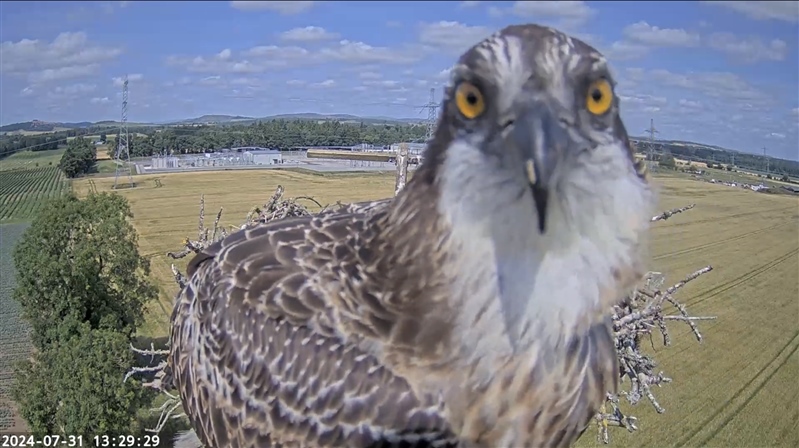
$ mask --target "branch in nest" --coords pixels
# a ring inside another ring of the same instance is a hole
[[[687,206],[666,211],[659,215],[657,215],[651,218],[651,222],[659,221],[662,220],[666,220],[673,216],[673,215],[678,214],[691,209],[695,207],[695,204],[691,204]]]
[[[623,414],[619,406],[620,396],[624,397],[630,405],[635,405],[645,396],[659,414],[665,411],[652,392],[652,387],[673,381],[662,372],[655,372],[656,364],[653,358],[641,352],[641,339],[648,335],[651,345],[654,330],[660,331],[664,346],[670,346],[671,340],[665,321],[680,321],[688,324],[697,339],[701,344],[702,336],[695,321],[716,319],[713,317],[695,317],[688,314],[686,307],[673,297],[676,292],[689,282],[713,270],[710,265],[696,271],[667,289],[661,290],[665,278],[660,272],[649,272],[644,278],[644,285],[635,290],[621,304],[613,307],[613,327],[620,372],[620,387],[629,379],[629,388],[620,391],[618,395],[608,393],[606,403],[595,417],[598,428],[598,440],[605,444],[609,443],[608,428],[613,426],[626,428],[630,432],[637,430],[637,418]],[[670,210],[652,218],[652,222],[667,219],[673,215],[694,208],[693,204],[686,207]],[[667,315],[664,310],[664,305],[667,301],[678,310],[678,315]]]

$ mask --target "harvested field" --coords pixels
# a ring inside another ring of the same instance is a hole
[[[673,177],[656,178],[661,188],[660,211],[695,203],[697,208],[655,225],[651,269],[665,273],[669,284],[710,263],[715,270],[688,285],[677,295],[693,315],[718,315],[718,320],[699,323],[706,341],[698,346],[687,326],[672,325],[672,347],[664,348],[655,340],[656,360],[675,383],[655,391],[666,412],[659,416],[644,402],[632,412],[639,417],[640,431],[631,435],[622,429],[611,432],[613,446],[796,446],[799,441],[799,352],[799,331],[796,324],[799,313],[799,199],[791,197],[765,194]],[[251,207],[264,203],[278,184],[285,186],[287,197],[309,195],[324,204],[339,200],[347,202],[387,197],[393,194],[394,176],[390,174],[357,174],[321,175],[271,170],[258,171],[206,172],[138,176],[139,188],[119,191],[131,201],[141,252],[151,258],[153,274],[162,289],[161,300],[148,308],[148,324],[142,331],[149,336],[165,336],[172,298],[177,290],[165,252],[179,248],[183,237],[196,237],[199,195],[206,194],[206,218],[224,206],[223,224],[239,225]],[[98,191],[109,190],[114,179],[94,179]],[[580,442],[581,446],[595,445],[595,431],[589,430]],[[80,195],[88,192],[88,181],[77,181],[74,188]],[[155,178],[159,178],[161,187],[156,187]]]

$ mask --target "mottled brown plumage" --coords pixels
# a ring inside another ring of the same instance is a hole
[[[603,57],[587,45],[547,28],[528,25],[506,28],[468,51],[454,68],[441,119],[422,166],[395,199],[349,206],[315,216],[274,221],[235,233],[198,254],[188,265],[189,282],[178,296],[172,318],[170,367],[185,409],[200,440],[213,447],[300,446],[445,446],[452,443],[464,447],[569,446],[580,436],[608,393],[615,390],[618,374],[608,309],[638,277],[651,196],[641,171],[634,163],[615,95],[607,112],[586,114],[581,106],[588,83],[600,77],[610,79]],[[485,99],[485,112],[467,118],[453,100],[454,90],[464,80],[476,86]],[[531,156],[539,179],[531,185],[522,167]]]

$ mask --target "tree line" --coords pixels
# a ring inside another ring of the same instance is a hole
[[[319,121],[307,120],[269,120],[248,124],[210,125],[160,128],[153,126],[139,126],[129,128],[129,145],[131,157],[146,157],[159,154],[187,154],[209,152],[225,148],[248,146],[257,146],[282,150],[306,146],[349,146],[365,143],[375,145],[385,145],[401,142],[422,142],[426,133],[426,127],[421,125],[396,123],[374,125],[362,123],[348,123],[332,120]],[[655,141],[654,151],[661,153],[668,151],[676,157],[701,162],[732,164],[740,168],[755,171],[765,171],[766,165],[763,156],[687,144],[679,145],[669,142]],[[119,130],[106,127],[79,128],[50,134],[26,135],[6,135],[0,138],[0,159],[22,148],[37,150],[55,149],[64,144],[67,137],[105,132],[117,137]],[[770,172],[799,178],[799,161],[770,158]],[[109,151],[113,157],[117,142],[116,137],[109,139]],[[637,146],[640,152],[650,143],[641,141]]]
[[[48,202],[15,247],[13,257],[17,273],[17,285],[12,296],[19,302],[31,329],[31,341],[35,350],[31,357],[16,364],[11,395],[32,433],[37,436],[56,434],[83,436],[86,445],[94,435],[144,434],[136,412],[152,403],[153,395],[141,387],[136,380],[122,381],[126,373],[136,363],[130,347],[134,334],[144,319],[144,305],[157,297],[157,289],[149,282],[149,262],[138,253],[136,232],[130,221],[132,213],[126,199],[116,194],[93,194],[82,200],[71,193]]]
[[[305,146],[349,146],[365,143],[375,145],[387,145],[400,142],[420,142],[424,140],[427,127],[419,125],[399,124],[368,125],[363,123],[350,124],[337,121],[283,120],[272,120],[246,125],[208,126],[169,128],[150,131],[144,135],[129,135],[129,147],[131,157],[145,157],[160,154],[188,154],[209,152],[225,148],[253,146],[282,150]],[[110,152],[116,147],[116,136],[110,139]]]
[[[675,157],[690,161],[734,166],[738,168],[757,172],[766,170],[766,160],[763,156],[754,154],[735,152],[707,147],[694,146],[689,144],[679,145],[667,142],[656,142],[653,148],[654,152],[663,154],[668,153]],[[772,175],[778,174],[778,178],[784,175],[799,177],[799,161],[770,158],[768,164]],[[636,145],[639,152],[645,153],[650,142],[640,142]]]

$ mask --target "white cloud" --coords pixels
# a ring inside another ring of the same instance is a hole
[[[400,82],[393,80],[365,80],[362,85],[375,87],[392,88],[396,88],[400,86]]]
[[[90,102],[93,104],[106,104],[110,102],[109,98],[107,97],[93,97],[95,98],[91,98]]]
[[[316,42],[336,39],[341,36],[337,33],[329,32],[323,28],[315,26],[307,26],[303,28],[295,28],[280,34],[281,40],[293,42]]]
[[[738,39],[731,33],[713,33],[709,39],[709,46],[730,56],[733,62],[752,63],[760,61],[780,61],[784,60],[788,49],[785,41],[778,39],[774,39],[766,45],[760,38],[752,36],[745,39]]]
[[[443,50],[456,55],[461,54],[477,43],[491,34],[491,32],[487,27],[481,26],[469,26],[458,22],[450,21],[441,21],[434,23],[424,23],[420,24],[419,40],[422,44],[439,50]]]
[[[642,105],[664,105],[668,102],[665,97],[649,95],[645,94],[633,94],[631,95],[619,95],[621,100],[625,105],[629,104]]]
[[[286,81],[288,82],[285,83],[290,86],[302,86],[306,84],[306,81],[302,80],[294,79]]]
[[[336,86],[336,82],[331,79],[329,79],[324,81],[316,83],[310,84],[310,87],[317,88],[331,88]]]
[[[379,73],[373,72],[366,71],[368,72],[363,72],[359,73],[359,78],[365,80],[375,80],[383,78],[381,77],[383,76]]]
[[[143,75],[139,73],[135,73],[131,74],[128,74],[128,81],[131,82],[140,81],[143,79]],[[112,82],[114,87],[122,87],[124,83],[124,77],[113,77]]]
[[[653,47],[694,47],[698,45],[700,41],[699,35],[687,31],[683,29],[660,28],[660,27],[651,25],[645,21],[640,21],[624,28],[623,33],[626,38],[630,41]]]
[[[781,140],[786,138],[786,135],[783,133],[773,132],[771,132],[765,136],[766,138],[775,139],[779,139]]]
[[[700,35],[682,29],[662,28],[651,25],[645,21],[641,21],[627,26],[622,31],[624,38],[615,42],[603,51],[607,57],[613,60],[626,60],[639,58],[645,56],[651,50],[656,48],[679,47],[697,47],[700,42]]]
[[[470,8],[478,5],[482,2],[478,1],[461,1],[459,5],[459,7],[464,8]]]
[[[20,96],[29,96],[35,93],[33,89],[29,86],[27,86],[20,91]]]
[[[301,13],[307,11],[314,5],[314,1],[231,1],[231,6],[236,9],[243,11],[273,11],[283,15],[292,15]]]
[[[795,116],[799,116],[799,108],[796,108],[792,109],[792,114]]]
[[[39,83],[83,77],[93,74],[100,68],[100,63],[110,61],[122,53],[121,49],[94,45],[89,42],[86,33],[80,32],[65,32],[60,34],[51,42],[43,42],[39,40],[23,39],[17,42],[7,41],[0,44],[0,72],[14,74],[20,76],[26,76],[31,83]]]
[[[335,44],[312,51],[298,46],[279,46],[273,45],[257,46],[236,54],[227,49],[210,56],[170,56],[165,59],[167,64],[193,72],[212,74],[251,74],[275,70],[317,65],[332,62],[339,62],[356,65],[373,64],[406,64],[419,60],[419,55],[402,49],[372,46],[366,43],[346,40],[342,40]]]
[[[773,97],[765,92],[751,85],[739,76],[729,72],[705,72],[681,74],[662,69],[656,69],[647,71],[638,69],[628,70],[624,73],[635,81],[653,81],[665,86],[674,87],[700,92],[708,96],[741,103],[738,106],[752,108],[773,103]]]
[[[374,47],[365,43],[361,42],[345,40],[341,40],[336,47],[322,48],[319,53],[323,60],[332,60],[356,64],[368,64],[372,63],[389,64],[403,64],[414,62],[419,57],[409,53],[385,47]]]
[[[795,1],[703,1],[705,4],[725,7],[746,15],[751,18],[757,20],[779,20],[789,22],[799,22],[799,2]]]
[[[682,108],[687,109],[703,109],[703,107],[702,102],[685,99],[680,99],[678,103]]]
[[[516,1],[509,9],[505,9],[494,6],[489,7],[489,14],[493,17],[501,17],[509,13],[521,18],[534,20],[538,23],[549,25],[566,30],[572,30],[584,24],[596,12],[583,1],[565,1]]]

